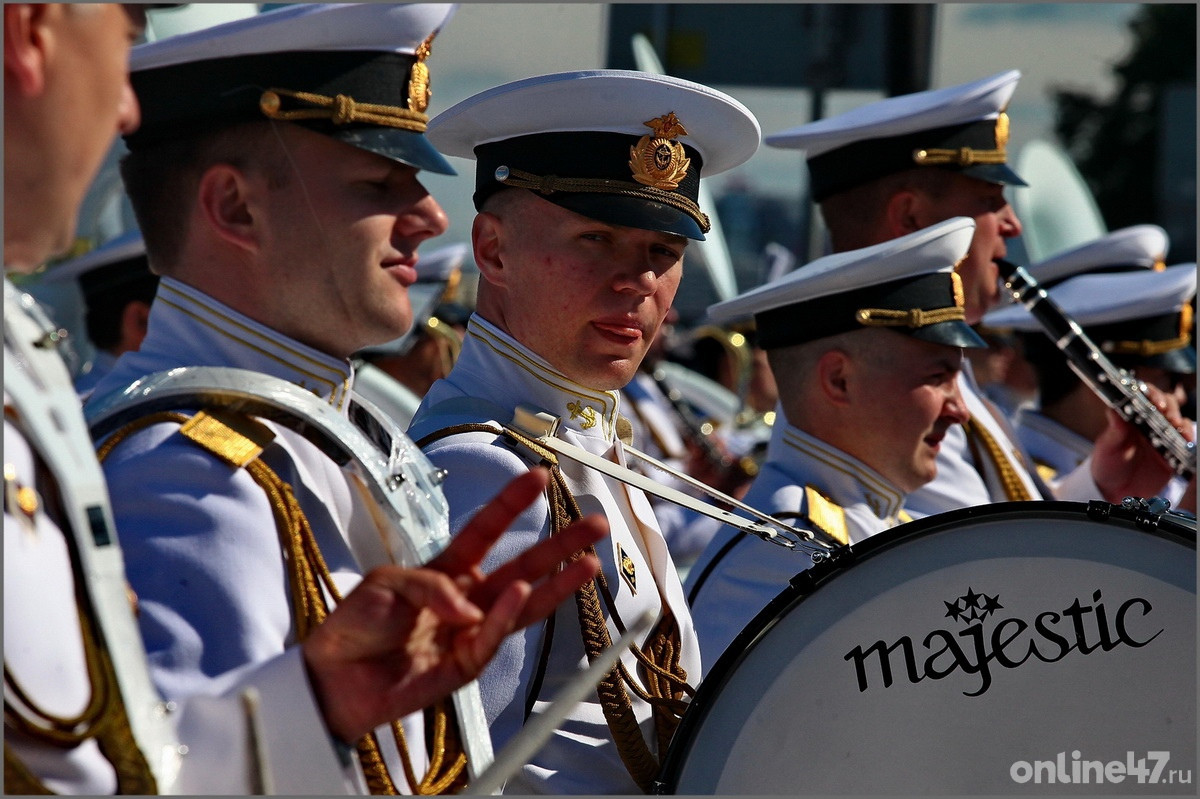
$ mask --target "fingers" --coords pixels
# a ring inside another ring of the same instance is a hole
[[[489,550],[520,513],[530,506],[545,489],[550,475],[544,467],[537,467],[517,477],[507,485],[465,525],[443,552],[430,562],[429,566],[452,575],[461,574],[477,567]]]
[[[375,579],[378,584],[391,590],[403,601],[391,610],[391,616],[388,620],[393,624],[404,621],[403,616],[405,609],[398,606],[405,602],[415,610],[426,606],[447,623],[458,625],[477,623],[483,618],[484,612],[471,601],[453,579],[444,573],[429,568],[409,569],[389,565],[373,571],[367,576]]]
[[[515,628],[522,628],[550,616],[560,604],[596,575],[600,569],[600,560],[593,555],[587,555],[569,564],[556,574],[536,585],[526,601],[520,617],[516,620]]]
[[[488,580],[504,583],[517,579],[522,579],[532,583],[550,573],[561,563],[568,560],[576,553],[590,546],[608,534],[608,524],[606,519],[599,515],[590,515],[564,528],[558,533],[531,547],[498,568],[489,576]]]
[[[429,569],[411,569],[394,566],[384,566],[371,571],[356,588],[342,600],[325,621],[314,630],[308,642],[320,649],[334,648],[341,659],[349,660],[391,650],[396,646],[396,637],[410,630],[421,608],[428,608],[446,623],[458,626],[479,623],[485,614],[467,598],[453,580],[446,575]]]
[[[476,678],[496,652],[505,637],[518,628],[518,620],[533,590],[527,583],[517,581],[509,584],[492,605],[484,621],[477,629],[463,632],[455,641],[454,653],[459,669],[466,679]]]
[[[1182,425],[1183,419],[1178,400],[1174,395],[1163,391],[1155,386],[1144,383],[1146,395],[1160,412],[1169,420],[1172,425],[1178,428]]]

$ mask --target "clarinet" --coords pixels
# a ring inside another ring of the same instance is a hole
[[[1141,383],[1128,372],[1117,368],[1086,335],[1077,323],[1064,313],[1024,268],[1010,262],[996,259],[1006,287],[1017,301],[1021,302],[1041,325],[1046,334],[1067,358],[1070,367],[1105,403],[1141,432],[1178,475],[1190,480],[1196,473],[1196,455],[1194,442],[1187,441],[1145,394]]]

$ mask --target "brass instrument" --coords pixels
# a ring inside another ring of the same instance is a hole
[[[753,365],[753,359],[748,342],[744,334],[714,325],[704,325],[695,329],[690,336],[694,342],[704,338],[712,338],[720,344],[734,368],[733,383],[733,390],[738,399],[739,405],[734,417],[735,422],[743,418],[747,412],[747,398]]]

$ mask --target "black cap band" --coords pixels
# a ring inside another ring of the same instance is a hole
[[[455,171],[424,137],[424,109],[410,109],[410,80],[418,57],[411,54],[370,51],[299,51],[248,55],[191,62],[132,72],[130,79],[142,109],[141,127],[124,139],[131,151],[150,146],[159,142],[212,131],[237,123],[270,119],[263,106],[278,101],[288,114],[300,111],[312,112],[308,118],[279,115],[282,119],[415,167],[452,175]],[[345,106],[358,106],[360,113],[338,115]],[[369,111],[392,108],[391,113]]]
[[[1155,367],[1182,374],[1196,373],[1196,351],[1191,342],[1192,309],[1185,305],[1182,311],[1102,325],[1091,325],[1083,328],[1084,332],[1109,359],[1119,368],[1129,369],[1140,366]],[[1065,362],[1066,357],[1048,337],[1040,331],[1021,332],[1026,358],[1034,363],[1051,365]]]
[[[474,147],[477,163],[474,205],[480,211],[488,198],[503,188],[515,186],[535,191],[541,198],[582,215],[609,223],[669,233],[701,240],[710,223],[697,204],[702,159],[697,151],[685,144],[678,144],[689,165],[679,175],[676,187],[667,191],[637,182],[632,176],[631,153],[644,138],[622,133],[604,132],[550,132],[521,136]]]
[[[992,119],[921,131],[900,136],[869,139],[855,142],[808,159],[812,198],[818,203],[831,196],[887,175],[922,166],[931,166],[958,172],[994,183],[1023,186],[1028,185],[1007,166],[1005,150],[1008,133],[998,133],[999,121]]]
[[[962,296],[952,273],[938,272],[888,282],[830,296],[824,296],[755,314],[759,346],[767,350],[794,345],[868,327],[883,326],[926,341],[960,347],[985,347],[985,343],[963,320]]]

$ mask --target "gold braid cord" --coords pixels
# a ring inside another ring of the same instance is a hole
[[[1001,446],[982,424],[973,417],[963,424],[968,440],[977,459],[980,457],[979,446],[983,447],[983,453],[995,466],[1001,481],[1006,498],[1010,501],[1029,501],[1035,499],[1029,493],[1019,475]]]
[[[100,450],[102,459],[124,437],[135,430],[161,420],[181,423],[181,434],[233,466],[243,468],[265,492],[271,506],[288,571],[297,641],[303,641],[327,616],[331,606],[342,599],[305,515],[290,486],[257,456],[274,435],[254,418],[224,411],[202,411],[191,418],[179,413],[160,413],[134,423],[108,439]],[[433,716],[433,748],[430,770],[419,781],[414,772],[400,721],[391,722],[392,731],[408,783],[416,795],[430,795],[460,788],[465,784],[466,758],[458,738],[456,725],[446,723],[451,714],[445,701],[425,711]],[[394,795],[399,792],[382,756],[377,734],[373,732],[360,739],[356,746],[366,781],[372,794]]]
[[[920,149],[913,152],[913,162],[919,165],[945,165],[970,166],[976,164],[1006,164],[1007,156],[1005,150],[980,150],[967,147],[953,149]]]
[[[56,716],[41,709],[25,691],[5,663],[4,678],[6,689],[32,718],[6,700],[4,706],[5,726],[37,742],[65,750],[73,748],[89,740],[95,741],[101,753],[114,769],[117,792],[121,794],[157,794],[156,780],[143,753],[134,738],[113,664],[97,622],[94,609],[78,575],[73,573],[80,634],[91,695],[87,705],[79,715],[72,718]],[[52,793],[5,742],[4,793]],[[74,541],[67,535],[67,545],[74,550]]]
[[[665,616],[650,637],[646,648],[630,647],[646,672],[645,687],[620,662],[600,681],[597,692],[605,718],[622,761],[630,775],[644,792],[650,792],[661,765],[645,740],[633,709],[627,686],[639,697],[651,705],[659,753],[665,751],[688,704],[683,698],[695,692],[687,683],[687,674],[680,664],[681,646],[678,625],[672,614],[664,606]],[[563,476],[556,456],[533,440],[511,429],[485,424],[464,424],[433,432],[416,443],[419,449],[443,437],[466,432],[487,432],[506,436],[534,452],[552,473],[547,495],[552,536],[583,515]],[[596,579],[584,585],[575,595],[582,639],[589,663],[612,644],[600,599],[601,593],[611,610],[613,602],[602,571]],[[621,622],[613,613],[614,622],[621,629]],[[595,555],[594,546],[585,551]]]
[[[961,321],[965,319],[965,311],[961,306],[948,307],[928,310],[916,309],[902,310],[880,309],[858,309],[855,318],[863,326],[875,326],[919,328],[930,325],[950,321]]]
[[[1126,355],[1135,355],[1143,357],[1149,357],[1166,353],[1187,346],[1190,342],[1190,336],[1182,336],[1174,339],[1159,341],[1144,340],[1136,341],[1105,342],[1100,349],[1107,353]]]
[[[551,194],[557,191],[612,194],[647,199],[673,207],[691,216],[706,234],[711,228],[709,217],[701,211],[698,205],[685,196],[637,183],[605,179],[571,178],[555,176],[540,176],[517,169],[508,168],[505,178],[496,178],[506,186],[533,190],[543,194]]]
[[[395,128],[418,133],[426,132],[428,120],[427,114],[395,106],[361,103],[346,95],[340,94],[330,97],[322,95],[279,88],[272,88],[262,93],[259,103],[260,111],[269,118],[289,121],[315,119],[329,120],[333,125],[347,125],[355,123],[363,123]],[[282,106],[285,97],[310,107],[284,110]]]
[[[1164,340],[1116,341],[1103,343],[1100,348],[1107,353],[1130,355],[1138,355],[1144,357],[1148,357],[1165,353],[1188,345],[1191,341],[1191,334],[1193,319],[1193,310],[1191,305],[1185,305],[1180,309],[1179,322],[1179,334],[1176,338]]]

